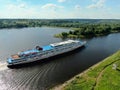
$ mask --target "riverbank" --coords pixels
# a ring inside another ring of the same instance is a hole
[[[3,30],[5,28],[20,28],[37,27],[41,27],[45,26],[52,27],[67,28],[72,29],[68,32],[64,31],[64,32],[56,34],[54,34],[54,37],[61,38],[90,38],[100,36],[107,35],[114,32],[120,32],[120,20],[106,19],[105,20],[101,19],[94,19],[96,20],[92,19],[0,19],[0,30]]]
[[[112,55],[102,61],[98,63],[86,70],[82,73],[73,77],[73,78],[61,85],[57,86],[52,90],[119,90],[120,88],[120,77],[119,79],[120,73],[120,49],[119,51]]]
[[[105,25],[107,26],[100,24],[96,24],[98,25],[90,25],[84,26],[80,28],[74,28],[68,32],[64,32],[57,34],[54,35],[54,37],[59,38],[90,38],[94,37],[103,36],[107,35],[111,33],[116,33],[120,32],[120,27],[118,26],[116,26],[112,27],[114,26],[107,24],[109,25]]]

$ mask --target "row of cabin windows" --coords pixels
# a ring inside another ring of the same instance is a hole
[[[52,52],[54,52],[54,50],[48,50],[50,51],[46,51],[39,53],[40,56],[44,55],[49,54]]]
[[[56,51],[58,51],[70,48],[74,46],[77,46],[78,44],[75,45],[75,43],[71,44],[69,44],[65,47],[61,46],[63,47],[61,49],[57,47],[55,50],[44,51],[44,52],[37,54],[26,56],[29,57],[33,57],[40,56],[52,53]]]
[[[52,53],[56,51],[64,50],[65,49],[70,48],[79,44],[79,43],[75,45],[75,43],[71,43],[73,44],[69,44],[65,45],[65,47],[62,46],[61,50],[59,46],[59,48],[57,47],[56,46],[56,50],[51,50],[42,52],[42,53],[32,55],[26,56],[29,58],[33,57],[40,56]]]
[[[30,58],[33,57],[40,56],[44,55],[49,54],[52,52],[59,51],[71,48],[73,46],[77,46],[79,44],[73,45],[70,44],[69,47],[65,47],[54,50],[52,50],[45,52],[37,54],[39,55],[34,54],[36,55],[32,55],[26,56]],[[20,59],[18,60],[14,60],[11,62],[19,62],[24,61]]]
[[[21,62],[25,60],[19,59],[16,60],[12,60],[13,63]]]
[[[80,44],[73,45],[75,44],[67,46],[66,47],[58,48],[55,50],[58,51],[68,49],[73,47],[74,45],[74,47]]]

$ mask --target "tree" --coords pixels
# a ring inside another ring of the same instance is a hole
[[[62,35],[65,39],[68,35],[68,33],[66,32],[62,32]]]

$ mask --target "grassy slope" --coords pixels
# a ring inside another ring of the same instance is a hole
[[[77,76],[71,81],[69,83],[65,83],[67,84],[63,87],[62,86],[62,90],[120,90],[120,51],[118,51],[118,52],[102,61],[102,62],[99,63],[90,68],[85,72],[84,73]],[[115,69],[117,70],[113,69],[113,64],[116,64],[117,65],[117,69]]]

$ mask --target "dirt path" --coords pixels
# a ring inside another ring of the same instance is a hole
[[[90,90],[95,90],[96,85],[98,84],[102,75],[103,74],[105,73],[103,73],[107,67],[118,61],[119,61],[119,59],[117,60],[112,62],[104,67],[100,73],[99,73],[97,78],[96,79],[95,84],[94,84],[92,89]]]

